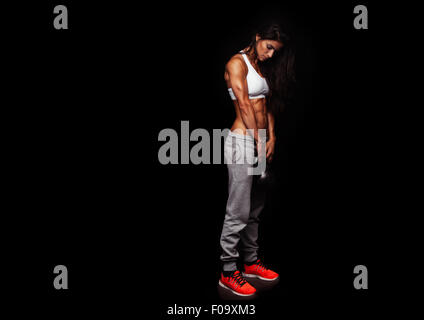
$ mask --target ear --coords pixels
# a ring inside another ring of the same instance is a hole
[[[261,39],[259,35],[260,34],[256,34],[256,42]]]

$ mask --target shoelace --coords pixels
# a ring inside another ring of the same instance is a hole
[[[261,270],[266,271],[267,269],[261,260],[258,259],[257,264],[256,262],[257,267],[256,265],[256,271],[257,269]]]
[[[247,283],[246,279],[242,276],[241,272],[237,272],[239,273],[233,275],[232,277],[234,282],[238,284],[239,284],[240,288],[241,287]]]

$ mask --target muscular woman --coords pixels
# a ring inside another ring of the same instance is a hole
[[[255,277],[265,281],[274,281],[280,277],[277,273],[267,268],[258,257],[258,233],[259,215],[264,207],[266,190],[258,181],[259,175],[248,174],[248,170],[255,161],[255,148],[258,156],[265,152],[267,162],[273,161],[276,139],[274,127],[274,117],[276,106],[284,104],[279,100],[283,99],[288,87],[289,82],[293,79],[293,58],[290,50],[286,50],[289,39],[278,24],[272,24],[263,27],[255,33],[249,45],[231,58],[226,65],[224,76],[230,96],[234,104],[236,117],[225,143],[224,152],[227,163],[229,178],[228,189],[229,193],[220,243],[222,250],[221,260],[222,264],[222,270],[219,285],[241,296],[253,296],[257,290],[246,281],[245,277]],[[241,246],[244,263],[244,273],[238,271],[237,262],[240,256],[238,249],[239,241]],[[259,133],[258,129],[266,130],[266,140],[262,142],[263,137]],[[264,65],[273,59],[276,63]],[[265,150],[260,149],[265,145]]]

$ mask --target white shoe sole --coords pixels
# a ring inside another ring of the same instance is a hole
[[[272,279],[265,278],[257,275],[251,274],[242,273],[244,277],[249,278],[256,278],[266,281],[274,281],[280,278],[279,277],[278,275],[276,278]]]
[[[227,286],[220,281],[222,280],[219,280],[219,285],[224,288],[232,292],[232,293],[237,295],[240,296],[246,297],[255,295],[255,292],[251,294],[242,294],[235,291]]]

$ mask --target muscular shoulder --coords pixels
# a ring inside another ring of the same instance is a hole
[[[227,62],[226,67],[226,71],[232,74],[240,74],[247,73],[247,67],[245,63],[241,54],[236,54]]]

